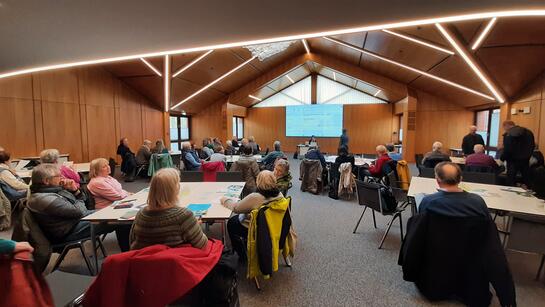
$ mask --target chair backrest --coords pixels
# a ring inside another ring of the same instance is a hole
[[[470,165],[465,165],[463,169],[464,171],[469,172],[475,172],[490,173],[494,173],[494,169],[492,167],[488,166]]]
[[[111,158],[109,158],[109,165],[111,170],[110,172],[110,176],[114,177],[115,176],[115,172],[116,164],[115,159]]]
[[[422,165],[423,155],[424,154],[415,154],[415,162],[417,167],[420,167]]]
[[[374,210],[382,213],[382,201],[380,195],[380,186],[376,183],[369,182],[365,182],[360,180],[356,180],[356,186],[358,202],[360,205],[364,205]]]
[[[397,161],[396,161],[392,159],[390,160],[389,160],[383,165],[382,170],[382,174],[385,176],[389,176],[387,175],[394,171],[394,174],[397,178]]]
[[[426,158],[423,165],[421,166],[429,168],[433,168],[438,164],[442,162],[447,161],[443,158]]]
[[[201,171],[182,171],[180,175],[180,178],[181,182],[203,182],[203,172]]]
[[[399,179],[395,172],[393,171],[392,171],[388,173],[385,178],[386,180],[386,184],[391,187],[394,188],[400,188]]]
[[[225,171],[223,172],[217,172],[216,175],[216,181],[219,182],[239,182],[243,181],[243,179],[242,172],[238,171],[229,172]]]
[[[430,178],[435,178],[435,175],[434,168],[421,167],[419,177]]]
[[[462,173],[462,180],[468,182],[480,183],[485,184],[495,184],[496,182],[496,174],[494,173],[471,172],[470,172],[464,171]]]

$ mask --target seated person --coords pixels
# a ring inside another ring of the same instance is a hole
[[[386,163],[391,160],[392,160],[389,156],[385,146],[383,145],[378,145],[376,148],[377,156],[377,160],[371,165],[367,169],[370,175],[374,177],[381,177],[386,174],[383,174],[383,168]]]
[[[27,251],[31,253],[34,251],[33,247],[27,242],[17,242],[10,240],[0,238],[0,255],[3,254],[13,254],[24,251]]]
[[[21,193],[21,196],[24,197],[24,192],[28,190],[29,186],[16,174],[15,170],[10,167],[10,154],[3,149],[0,153],[0,180],[13,189]]]
[[[386,147],[387,151],[390,158],[395,161],[399,161],[402,160],[402,156],[401,154],[396,152],[396,149],[394,145],[392,144],[387,144]]]
[[[214,152],[212,151],[214,150],[209,147],[210,144],[208,139],[203,139],[202,154],[203,152],[203,159],[207,159],[211,157],[211,156]]]
[[[433,143],[432,147],[432,151],[425,154],[421,163],[424,167],[431,168],[435,167],[435,165],[441,162],[447,162],[451,161],[449,155],[443,153],[442,150],[443,144],[437,141]]]
[[[274,162],[275,162],[277,158],[281,158],[285,157],[285,155],[281,150],[281,145],[279,141],[275,141],[273,144],[274,151],[269,152],[262,160],[262,164],[263,164],[265,169],[272,170],[274,167]]]
[[[196,152],[193,150],[190,142],[186,141],[187,142],[182,142],[182,152],[181,157],[185,167],[185,170],[192,171],[199,170],[201,167],[201,161]]]
[[[248,229],[250,221],[250,212],[255,209],[266,203],[283,197],[277,186],[275,175],[270,171],[265,170],[260,172],[257,178],[257,191],[248,195],[241,200],[237,202],[231,198],[222,197],[220,201],[222,205],[232,210],[238,214],[231,217],[227,224],[228,233],[232,243],[233,248],[241,259],[246,259],[246,239],[248,235]]]
[[[292,177],[289,170],[289,163],[287,160],[283,159],[278,159],[275,163],[274,174],[276,178],[277,186],[278,189],[285,195],[292,185],[291,181]]]
[[[426,211],[442,215],[456,217],[471,217],[478,216],[490,219],[491,217],[485,202],[482,197],[474,193],[469,193],[458,187],[462,179],[462,175],[460,167],[456,164],[451,162],[441,162],[435,168],[435,175],[437,183],[439,186],[438,192],[430,195],[426,195],[421,201],[418,208],[419,213]]]
[[[219,145],[216,145],[214,148],[214,152],[210,157],[209,162],[222,162],[226,163],[226,157],[224,153],[225,153],[223,146]]]
[[[131,194],[124,190],[119,182],[114,178],[110,176],[110,172],[111,172],[109,164],[107,160],[103,158],[94,159],[90,164],[90,170],[89,175],[91,179],[87,186],[89,191],[95,199],[95,209],[101,209],[110,205],[115,201],[121,200]]]
[[[144,165],[149,165],[151,154],[152,156],[151,147],[151,141],[145,139],[142,145],[139,149],[136,155],[136,161],[137,165],[141,166]]]
[[[256,155],[260,153],[260,149],[259,145],[255,142],[255,138],[252,136],[251,135],[248,139],[248,144],[252,149],[253,156],[254,155]]]
[[[338,149],[338,155],[334,163],[337,169],[341,164],[346,163],[351,163],[352,168],[354,171],[355,160],[354,156],[349,154],[348,148],[345,146],[340,146]]]
[[[239,147],[239,143],[238,139],[234,134],[231,141],[231,142],[234,148],[235,147]]]
[[[71,190],[73,187],[66,185],[61,176],[58,166],[53,164],[43,164],[34,168],[32,174],[32,184],[30,188],[31,193],[27,204],[28,208],[44,233],[49,240],[54,243],[68,242],[90,237],[90,222],[79,220],[95,211],[86,209],[85,202],[85,194],[78,190]],[[128,236],[130,227],[101,224],[95,226],[97,236],[101,234],[105,234],[115,230],[120,248],[123,252],[128,250]]]
[[[224,151],[224,154],[227,155],[232,155],[236,154],[236,149],[233,147],[232,142],[231,140],[227,140],[226,143],[226,147]]]
[[[159,140],[156,140],[155,146],[152,151],[152,153],[161,154],[169,153],[169,150],[165,147],[164,142],[162,139],[157,139]]]
[[[313,143],[317,143],[316,139],[314,135],[312,135],[308,142],[309,145],[312,145]]]
[[[495,172],[499,171],[499,167],[494,158],[486,154],[484,146],[481,144],[476,144],[473,148],[474,153],[466,157],[465,164],[467,166],[478,166],[489,167]]]
[[[130,232],[130,246],[132,250],[144,248],[156,244],[163,244],[173,247],[188,243],[197,248],[201,248],[205,247],[208,240],[204,234],[197,220],[191,211],[185,208],[178,206],[180,190],[180,179],[179,172],[173,168],[163,168],[152,177],[150,185],[147,205],[144,209],[140,210],[136,216]]]
[[[134,180],[136,169],[136,165],[137,167],[135,156],[129,147],[129,142],[127,138],[121,138],[119,146],[118,144],[117,153],[122,159],[121,170],[127,177],[124,181],[129,182],[135,181]]]
[[[79,174],[75,170],[68,166],[63,165],[58,163],[60,154],[57,149],[45,149],[40,154],[40,162],[43,164],[54,164],[59,166],[60,168],[61,175],[63,179],[72,180],[74,185],[76,189],[80,189],[80,184],[81,178]]]
[[[305,159],[314,160],[319,160],[323,170],[325,171],[326,167],[326,163],[325,159],[323,155],[320,151],[318,147],[315,148],[310,150],[306,153],[304,157]]]
[[[260,170],[256,160],[252,154],[252,148],[248,146],[241,146],[242,153],[239,158],[239,160],[233,163],[230,169],[231,172],[240,171],[242,174],[243,179],[246,183],[243,190],[242,195],[244,196],[255,191],[256,189],[256,180]]]

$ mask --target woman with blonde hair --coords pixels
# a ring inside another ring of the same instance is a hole
[[[167,153],[169,152],[167,148],[165,147],[164,142],[162,139],[159,139],[155,141],[155,146],[152,151],[153,153],[162,154]]]
[[[190,243],[193,247],[200,248],[204,248],[208,240],[201,228],[197,220],[191,211],[178,205],[180,190],[180,179],[178,171],[173,168],[165,168],[158,171],[151,180],[147,207],[139,211],[132,226],[130,237],[131,247],[132,250],[139,249],[156,244],[164,244],[172,247],[186,243]]]
[[[248,234],[248,229],[250,221],[250,217],[249,213],[253,210],[268,202],[279,199],[284,197],[278,188],[276,178],[273,172],[266,170],[259,172],[256,180],[257,186],[257,191],[248,195],[241,200],[237,202],[230,198],[222,197],[221,201],[222,205],[232,210],[233,212],[238,214],[230,218],[227,224],[227,227],[233,248],[238,254],[241,259],[246,259],[246,248],[244,238],[247,238]]]
[[[91,161],[89,175],[91,179],[87,186],[87,188],[93,196],[95,200],[95,209],[101,209],[110,205],[115,201],[120,200],[131,194],[124,190],[119,182],[114,178],[110,176],[111,171],[108,160],[102,158],[98,158]]]

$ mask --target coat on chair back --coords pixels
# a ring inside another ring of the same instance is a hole
[[[300,174],[302,182],[301,185],[301,191],[308,191],[312,193],[317,194],[321,192],[322,169],[322,165],[321,165],[319,160],[314,160],[304,159],[300,165]]]
[[[502,306],[516,306],[515,287],[505,254],[499,239],[498,232],[493,220],[480,217],[450,217],[427,212],[413,216],[408,222],[408,231],[401,248],[398,263],[403,267],[403,278],[407,281],[413,281],[424,296],[433,301],[439,300],[456,299],[470,306],[489,306],[492,296],[489,290],[489,282],[493,286]]]

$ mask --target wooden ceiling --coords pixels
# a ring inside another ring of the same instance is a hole
[[[527,85],[545,70],[545,18],[498,18],[493,29],[473,55],[507,97],[514,97]],[[448,54],[404,39],[382,31],[375,31],[334,36],[334,38],[382,56],[427,72],[486,94],[491,94],[481,80],[477,77],[460,56]],[[450,86],[417,73],[340,45],[322,38],[307,39],[311,53],[324,55],[356,68],[378,74],[417,89],[426,91],[466,107],[489,104],[490,100]],[[219,99],[227,99],[229,95],[256,79],[261,78],[288,61],[306,54],[303,44],[299,40],[285,50],[262,61],[255,60],[186,102],[179,109],[193,114]],[[173,105],[184,99],[245,61],[252,57],[246,48],[236,48],[216,50],[172,80],[171,95]],[[371,94],[375,93],[381,86],[342,73],[320,63],[304,63],[296,65],[279,75],[273,75],[251,93],[258,97],[268,97],[292,84],[285,76],[287,73],[295,82],[313,73],[318,73],[330,78],[333,71],[340,74],[339,82]],[[106,64],[105,68],[160,106],[163,105],[163,80],[138,59],[125,62]],[[450,50],[454,50],[433,25],[394,29],[394,31],[430,42]],[[488,20],[451,23],[451,28],[464,44],[469,46],[487,24]],[[176,71],[204,53],[192,53],[172,56],[172,72]],[[149,62],[162,72],[163,58],[149,58]],[[248,106],[256,102],[250,98],[236,100],[236,104]],[[400,95],[384,93],[382,99],[393,101]]]

